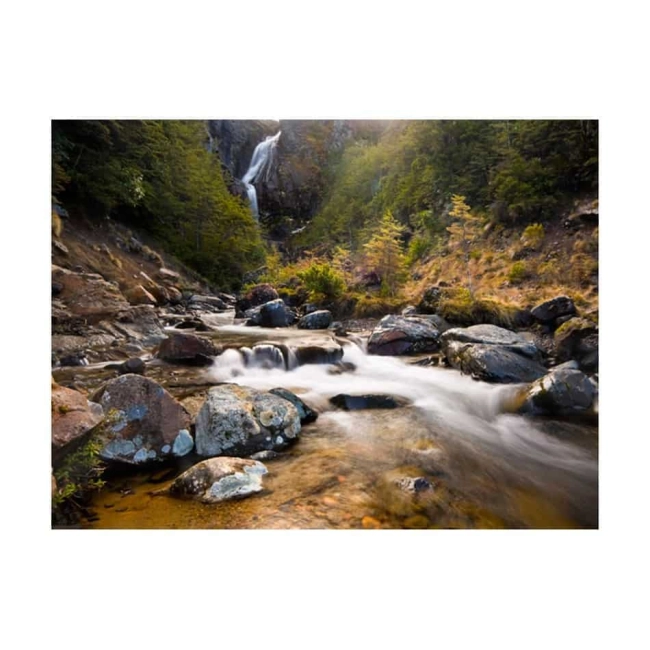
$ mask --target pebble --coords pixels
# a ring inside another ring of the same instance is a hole
[[[370,516],[364,516],[361,523],[364,529],[377,529],[381,528],[381,522],[375,518]]]
[[[336,506],[338,505],[338,501],[331,497],[326,497],[328,496],[324,497],[322,501],[324,505],[329,506]]]

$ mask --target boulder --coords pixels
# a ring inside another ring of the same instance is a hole
[[[383,394],[373,394],[357,395],[339,394],[330,398],[330,402],[339,408],[350,411],[352,410],[373,409],[393,409],[409,405],[410,403],[407,399],[391,395]]]
[[[133,287],[124,292],[124,296],[131,305],[156,305],[157,301],[155,297],[140,284]]]
[[[554,350],[558,361],[576,360],[583,371],[590,372],[597,371],[598,365],[598,347],[599,343],[598,326],[585,318],[574,317],[562,324],[556,331],[554,337]]]
[[[177,477],[168,490],[172,496],[193,498],[205,503],[216,503],[226,500],[245,497],[258,492],[262,491],[262,476],[267,473],[267,468],[260,462],[249,459],[225,457],[205,459]]]
[[[441,335],[440,340],[444,351],[446,344],[452,341],[498,346],[524,356],[535,358],[540,354],[536,345],[519,334],[498,326],[486,324],[461,328],[453,328],[446,331]]]
[[[243,318],[246,311],[250,309],[264,304],[279,298],[278,292],[269,284],[260,284],[253,287],[242,297],[237,301],[235,306],[236,312],[236,318]]]
[[[260,326],[268,328],[281,327],[286,327],[291,323],[292,319],[284,302],[279,298],[261,305],[259,312],[259,322]]]
[[[171,457],[186,456],[193,448],[194,444],[189,432],[190,426],[190,415],[163,387],[150,379],[134,374],[126,374],[109,381],[91,397],[103,407],[106,417],[99,436],[102,447],[100,457],[106,461],[118,461],[132,465],[138,465],[161,461]]]
[[[439,330],[427,320],[422,318],[388,315],[381,319],[373,331],[368,341],[368,354],[385,355],[399,355],[435,351],[439,349]]]
[[[174,305],[181,304],[183,297],[181,291],[177,287],[173,286],[167,286],[166,288],[167,290],[168,300],[170,304]]]
[[[531,358],[521,355],[505,346],[461,342],[452,340],[446,342],[444,346],[444,353],[448,363],[454,368],[477,379],[489,382],[506,383],[520,383],[533,381],[546,374],[548,370]]]
[[[316,420],[318,416],[317,412],[312,409],[306,404],[296,395],[292,392],[282,387],[278,387],[270,390],[269,392],[282,398],[287,400],[293,404],[299,415],[301,424],[307,424]]]
[[[327,329],[332,323],[332,315],[330,311],[326,310],[317,310],[319,311],[314,311],[303,316],[298,323],[298,328],[303,329],[308,329],[312,330],[317,329]]]
[[[335,364],[342,360],[343,354],[343,349],[341,345],[332,338],[323,335],[323,338],[316,339],[311,338],[303,342],[295,342],[292,347],[291,352],[295,359],[295,364],[299,366],[307,364]]]
[[[549,323],[562,316],[572,315],[576,314],[576,309],[572,300],[566,296],[559,296],[539,304],[531,310],[533,318],[542,323]]]
[[[100,405],[90,402],[80,392],[53,383],[51,398],[51,422],[52,456],[53,464],[56,466],[64,455],[75,449],[86,439],[86,435],[103,420],[103,410]]]
[[[267,449],[283,449],[290,442],[296,439],[301,429],[300,417],[295,406],[286,399],[273,394],[238,385],[224,384],[210,389],[196,419],[196,450],[199,455],[209,457],[226,454],[244,456]]]
[[[137,305],[119,313],[115,321],[102,321],[98,326],[103,330],[119,338],[126,337],[130,343],[138,343],[146,347],[157,345],[166,337],[155,309],[152,305]]]
[[[190,365],[210,365],[213,361],[213,357],[220,353],[220,349],[216,347],[210,339],[190,334],[180,333],[173,333],[161,343],[157,354],[158,358],[171,363]]]
[[[524,402],[520,409],[521,412],[536,415],[557,415],[561,416],[580,415],[587,413],[592,406],[597,395],[597,389],[585,374],[579,370],[564,368],[558,368],[533,383],[526,391]]]

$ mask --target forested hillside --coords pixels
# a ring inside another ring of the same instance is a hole
[[[207,133],[205,123],[198,121],[163,120],[58,120],[52,122],[52,191],[54,199],[63,203],[70,212],[83,214],[96,221],[107,216],[152,233],[164,248],[225,289],[237,285],[246,271],[263,263],[264,251],[260,234],[247,206],[241,199],[230,194],[224,181],[218,156],[210,153],[206,147]]]

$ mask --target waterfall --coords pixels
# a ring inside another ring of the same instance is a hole
[[[281,135],[281,130],[275,136],[267,136],[264,141],[259,143],[255,149],[248,169],[241,180],[244,184],[254,217],[258,219],[259,215],[256,190],[253,183],[263,178],[263,174],[266,179],[270,170],[271,155],[274,150]]]

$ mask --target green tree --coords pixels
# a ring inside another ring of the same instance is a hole
[[[470,208],[465,202],[465,197],[460,195],[452,195],[452,208],[448,214],[453,221],[447,229],[450,234],[449,245],[453,248],[459,248],[463,253],[467,274],[467,287],[471,295],[473,292],[470,262],[470,256],[472,249],[472,245],[476,240],[480,233],[481,220],[470,212]]]
[[[405,229],[393,216],[390,210],[387,210],[369,240],[364,246],[366,266],[377,273],[381,278],[383,290],[391,296],[395,295],[398,285],[404,279],[405,262],[403,250],[402,236]]]

